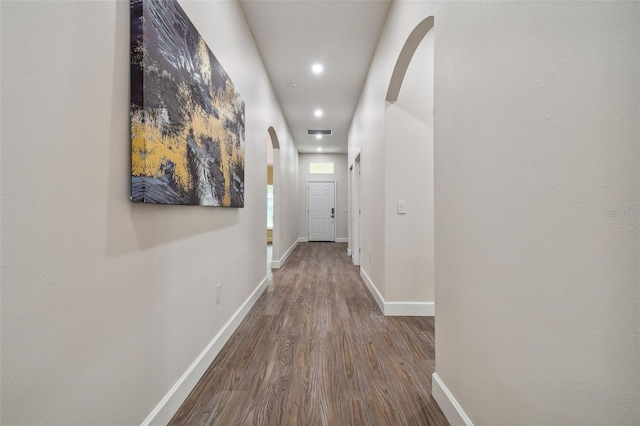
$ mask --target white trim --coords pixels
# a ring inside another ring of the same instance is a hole
[[[435,306],[434,302],[387,302],[381,294],[362,266],[360,269],[360,274],[367,287],[374,298],[384,316],[435,316]]]
[[[269,277],[265,277],[244,302],[198,356],[142,423],[142,426],[167,424],[175,414],[229,339],[267,286]]]
[[[360,189],[361,181],[360,177],[361,173],[361,147],[358,151],[353,163],[352,177],[351,182],[351,195],[350,218],[351,233],[350,235],[351,241],[350,245],[352,254],[352,263],[357,266],[361,265],[361,230],[360,226],[361,220],[361,214]]]
[[[271,264],[271,268],[273,269],[277,269],[282,267],[291,253],[295,248],[297,245],[299,240],[295,240],[291,246],[283,256],[278,260],[272,260]]]
[[[349,239],[348,238],[340,237],[341,238],[336,238],[335,241],[337,243],[348,243],[349,241]]]
[[[299,237],[297,241],[299,243],[304,243],[308,242],[308,238],[306,237]]]
[[[360,269],[360,274],[379,307],[382,313],[384,314],[384,299],[362,266]]]
[[[351,249],[349,248],[347,248],[347,255],[350,256],[351,256]]]
[[[432,395],[447,419],[452,426],[473,426],[473,424],[460,405],[441,379],[435,371],[432,376]]]
[[[435,307],[434,302],[384,302],[385,311],[384,312],[385,316],[435,316]]]

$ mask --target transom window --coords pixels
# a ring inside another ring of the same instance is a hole
[[[309,165],[309,173],[314,174],[334,174],[334,162],[311,162]]]

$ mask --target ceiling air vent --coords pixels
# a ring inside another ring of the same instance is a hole
[[[332,130],[331,129],[325,130],[314,130],[308,129],[308,135],[330,135],[332,134]]]

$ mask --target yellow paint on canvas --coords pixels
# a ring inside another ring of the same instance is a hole
[[[220,203],[224,206],[231,206],[231,190],[232,178],[230,164],[239,165],[244,164],[244,149],[241,149],[237,135],[225,128],[225,119],[233,120],[240,106],[232,85],[229,81],[224,92],[211,93],[212,103],[218,112],[219,118],[207,112],[189,96],[189,89],[184,82],[179,87],[179,98],[184,110],[189,116],[185,120],[182,132],[174,135],[167,135],[162,132],[161,124],[148,113],[143,118],[140,112],[135,113],[132,119],[132,171],[134,176],[159,177],[165,175],[163,170],[169,160],[175,165],[174,176],[177,184],[185,191],[191,191],[193,184],[187,162],[187,139],[191,133],[197,145],[201,148],[206,148],[204,142],[208,137],[219,147],[220,157],[220,170],[223,176],[224,195]]]
[[[133,176],[160,177],[164,175],[163,168],[169,160],[175,165],[174,176],[177,184],[185,191],[189,191],[192,185],[191,178],[187,167],[186,146],[182,135],[171,136],[163,135],[158,125],[148,116],[145,121],[138,111],[132,118],[132,172]]]

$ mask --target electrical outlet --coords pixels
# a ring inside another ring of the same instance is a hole
[[[216,287],[217,291],[216,296],[216,303],[218,304],[221,302],[222,298],[222,285],[220,282]]]

